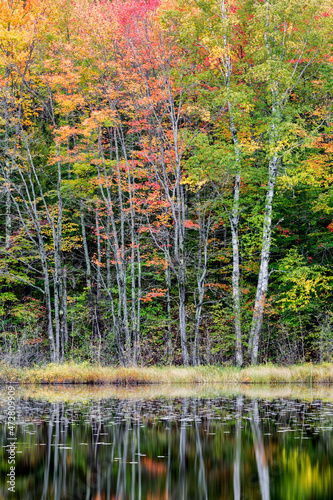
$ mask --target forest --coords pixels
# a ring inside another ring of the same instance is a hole
[[[20,366],[73,360],[115,366],[183,365],[243,365],[266,363],[288,364],[330,362],[333,355],[333,188],[333,51],[333,0],[0,0],[0,362]]]

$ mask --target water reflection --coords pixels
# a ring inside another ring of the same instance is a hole
[[[240,478],[241,456],[241,424],[243,403],[243,399],[242,395],[238,395],[236,402],[236,419],[235,442],[235,455],[233,476],[234,498],[236,500],[240,500],[241,496],[241,482]]]
[[[333,497],[333,438],[333,405],[319,401],[303,402],[280,398],[273,401],[254,399],[239,395],[231,398],[222,396],[209,398],[177,397],[147,399],[104,399],[86,402],[52,402],[20,398],[16,405],[19,424],[17,428],[18,450],[16,457],[16,498],[50,500],[177,500],[260,499],[265,500],[282,499],[329,499]],[[0,472],[0,499],[14,498],[7,492],[5,480],[8,470],[6,450],[8,436],[4,421],[4,400],[0,397]]]
[[[270,496],[269,489],[269,477],[268,464],[266,458],[263,438],[260,426],[260,422],[258,406],[258,401],[254,399],[253,404],[253,410],[250,422],[252,431],[255,454],[258,472],[262,500],[269,500]]]

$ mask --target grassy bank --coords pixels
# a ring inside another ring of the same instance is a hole
[[[333,363],[325,363],[321,365],[304,364],[286,367],[271,365],[264,365],[239,369],[232,367],[203,366],[186,368],[182,367],[149,367],[145,368],[135,367],[128,368],[118,367],[105,367],[80,363],[50,364],[45,366],[20,369],[5,365],[0,363],[0,383],[14,382],[24,384],[54,384],[58,383],[87,384],[119,384],[123,385],[140,384],[173,384],[196,383],[218,383],[261,384],[320,383],[333,384]]]
[[[85,403],[102,399],[141,400],[163,398],[187,398],[191,397],[200,398],[234,397],[240,395],[251,399],[255,398],[272,400],[277,398],[296,399],[307,401],[320,400],[324,402],[333,402],[333,385],[318,384],[310,386],[305,384],[294,384],[256,385],[231,383],[233,384],[160,384],[121,386],[106,384],[94,386],[85,384],[67,385],[58,384],[54,385],[21,385],[16,387],[15,396],[26,399],[37,399],[52,402]],[[5,400],[7,392],[4,384],[0,389],[0,400]]]
[[[7,366],[0,366],[0,382],[18,382],[24,384],[38,384],[43,383],[50,384],[54,383],[93,384],[119,384],[123,385],[142,384],[205,383],[228,382],[233,382],[237,381],[238,371],[236,368],[202,367],[189,368],[177,367],[147,367],[143,368],[139,367],[132,367],[128,368],[118,367],[104,367],[96,365],[90,365],[86,363],[70,363],[66,364],[51,364],[41,367],[37,367],[22,369],[17,369]]]

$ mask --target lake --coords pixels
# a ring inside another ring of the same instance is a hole
[[[0,393],[0,499],[51,500],[218,500],[333,499],[333,390],[326,387],[317,388],[294,387],[198,386],[154,386],[133,388],[72,386],[44,387],[15,387],[13,396],[8,404],[8,388],[2,386]],[[9,459],[14,459],[13,478],[7,475],[10,471]],[[8,491],[9,479],[14,479],[15,492]],[[13,407],[16,420],[8,421]]]

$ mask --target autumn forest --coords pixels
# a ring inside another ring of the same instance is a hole
[[[224,364],[241,366],[269,362],[284,364],[331,361],[333,356],[333,100],[333,0],[0,0],[0,361],[20,366],[69,360],[126,366]]]

